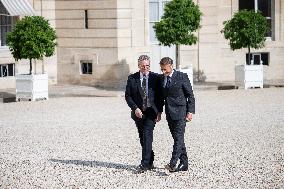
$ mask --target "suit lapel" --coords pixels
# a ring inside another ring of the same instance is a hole
[[[176,80],[176,76],[177,74],[175,69],[171,78],[171,81],[169,87],[170,88],[175,85]]]
[[[143,92],[141,86],[140,73],[141,72],[137,72],[135,76],[136,86],[137,84],[138,90],[141,96],[143,96]]]
[[[153,75],[150,71],[149,73],[148,84],[148,89],[152,86],[154,85],[152,85],[153,79]]]
[[[160,82],[163,89],[165,85],[165,77],[162,73],[160,77],[161,81],[160,79]]]

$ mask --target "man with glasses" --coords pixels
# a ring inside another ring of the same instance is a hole
[[[161,96],[159,86],[158,78],[159,78],[157,73],[150,72],[150,58],[146,55],[141,55],[138,59],[138,67],[139,71],[133,74],[129,75],[126,87],[125,95],[125,99],[128,105],[131,109],[131,117],[135,122],[138,132],[142,149],[142,158],[141,163],[138,167],[138,172],[141,173],[154,168],[153,164],[154,158],[154,153],[152,149],[153,136],[153,132],[155,125],[155,123],[161,120],[161,113],[163,108],[163,104]]]

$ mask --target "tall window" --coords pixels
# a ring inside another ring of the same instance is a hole
[[[88,29],[89,28],[88,23],[89,22],[88,19],[88,10],[85,10],[84,13],[84,23],[85,29]]]
[[[0,3],[0,32],[1,36],[0,41],[1,46],[6,46],[7,41],[6,43],[7,32],[10,32],[12,28],[12,27],[16,22],[18,18],[17,16],[9,16],[9,14],[2,3],[1,1]]]
[[[274,8],[274,0],[239,0],[239,10],[248,9],[246,10],[251,10],[260,11],[263,16],[266,17],[267,21],[269,25],[270,30],[267,34],[267,37],[273,37],[273,32],[274,28],[273,24]]]
[[[158,41],[156,37],[155,32],[153,27],[156,22],[160,21],[161,18],[164,12],[164,8],[165,4],[170,0],[150,0],[149,3],[149,17],[150,35],[150,42],[153,43],[158,43]]]

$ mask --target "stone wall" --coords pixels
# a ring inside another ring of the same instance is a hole
[[[90,85],[106,82],[106,85],[113,80],[122,80],[126,78],[129,70],[116,70],[122,72],[119,78],[113,77],[113,72],[115,71],[109,68],[126,67],[119,63],[118,52],[119,45],[123,42],[118,43],[118,37],[123,39],[129,35],[129,23],[119,21],[118,17],[128,17],[128,10],[118,13],[117,6],[117,1],[113,0],[91,1],[77,0],[79,1],[64,1],[60,0],[56,2],[56,22],[58,38],[58,79],[60,83],[68,83]],[[81,67],[81,61],[85,60],[92,62],[92,74],[82,74]],[[88,29],[85,25],[85,16],[86,10],[88,17]]]
[[[199,32],[199,43],[193,46],[182,46],[180,51],[181,57],[181,65],[186,66],[192,64],[196,71],[198,67],[204,74],[207,81],[234,81],[234,68],[236,64],[245,64],[245,54],[249,51],[246,49],[232,51],[229,46],[228,41],[224,39],[223,34],[220,33],[223,27],[223,21],[229,20],[238,9],[238,0],[213,0],[209,1],[205,0],[199,0],[199,5],[203,14],[202,19],[202,26]],[[284,3],[279,0],[275,0],[275,15],[274,38],[266,40],[266,47],[258,50],[252,49],[252,52],[269,52],[270,54],[269,66],[264,66],[264,80],[274,80],[283,79],[284,73],[284,66],[283,62],[284,56],[284,45],[283,40],[284,28],[283,23],[284,19]]]

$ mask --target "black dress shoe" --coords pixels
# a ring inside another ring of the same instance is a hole
[[[186,164],[180,163],[182,164],[179,164],[176,170],[177,171],[188,171],[188,165]]]
[[[137,173],[143,173],[151,169],[149,168],[151,167],[142,166],[144,165],[140,164],[137,169]]]
[[[168,164],[164,166],[166,167],[165,168],[170,172],[176,172],[176,170],[175,166],[173,166],[169,164]]]

